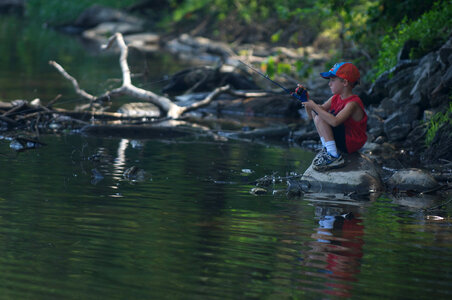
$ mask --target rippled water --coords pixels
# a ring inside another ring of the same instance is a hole
[[[452,293],[452,228],[450,219],[452,208],[447,199],[380,196],[377,200],[351,201],[340,196],[305,195],[294,198],[286,197],[284,184],[270,185],[268,194],[257,196],[250,194],[253,181],[266,175],[302,174],[313,158],[312,152],[295,147],[196,139],[168,140],[134,140],[88,137],[77,134],[39,137],[47,146],[33,150],[17,153],[10,148],[10,141],[0,138],[0,299],[323,299],[334,298],[371,299],[390,298],[413,299],[450,298]],[[49,59],[58,60],[90,92],[98,94],[118,82],[108,80],[119,76],[116,55],[88,52],[77,39],[14,20],[0,19],[0,100],[41,98],[46,103],[59,94],[64,94],[58,104],[72,107],[79,102],[70,85],[46,63]],[[180,69],[167,55],[147,57],[147,68],[143,67],[141,53],[131,53],[132,72],[145,74],[146,88],[154,88],[153,81]],[[139,169],[135,176],[128,177],[123,174],[133,166]],[[444,219],[431,219],[429,215],[439,216]]]
[[[426,221],[424,212],[398,205],[385,197],[370,201],[340,203],[341,199],[288,198],[283,194],[250,195],[253,180],[272,173],[303,172],[314,155],[301,149],[230,142],[222,143],[207,141],[174,141],[99,139],[73,135],[41,138],[48,145],[39,149],[15,154],[4,140],[0,142],[0,240],[1,298],[66,299],[162,299],[311,298],[447,298],[451,295],[452,227],[449,221]],[[123,173],[133,165],[144,171],[136,178],[124,178]],[[283,190],[285,186],[275,185],[269,190]],[[450,206],[442,211],[450,214]]]

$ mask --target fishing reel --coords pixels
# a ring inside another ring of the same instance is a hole
[[[294,93],[291,95],[302,102],[307,102],[308,100],[309,95],[307,89],[301,85],[297,85],[297,88],[296,88]]]

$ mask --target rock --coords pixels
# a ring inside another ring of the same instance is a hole
[[[201,60],[213,61],[217,61],[219,59],[223,59],[225,60],[229,57],[235,55],[234,51],[225,43],[217,42],[201,37],[193,37],[187,34],[182,34],[181,36],[168,42],[166,45],[167,50],[172,53],[177,54],[183,58],[185,57],[189,57],[192,59],[193,56],[197,57]]]
[[[143,21],[140,19],[116,9],[111,8],[98,5],[94,5],[84,11],[76,20],[73,25],[77,27],[92,28],[102,23],[113,22],[126,23],[133,24],[139,26],[143,26]]]
[[[332,170],[324,172],[318,172],[314,170],[312,165],[306,170],[301,179],[305,186],[310,186],[309,190],[305,192],[313,192],[318,193],[322,192],[343,193],[352,193],[363,194],[374,193],[383,190],[383,186],[380,179],[378,171],[373,162],[371,162],[369,158],[359,153],[354,153],[345,156],[346,165],[342,168]]]
[[[369,133],[375,136],[377,136],[381,135],[384,131],[384,120],[380,117],[374,113],[370,114],[368,114],[368,120],[367,124]]]
[[[411,103],[428,102],[427,98],[433,90],[441,80],[441,75],[439,71],[441,65],[437,60],[437,53],[430,53],[422,58],[418,66],[415,70],[413,74],[414,78],[414,85],[412,86],[410,94],[412,99]]]
[[[420,111],[418,106],[414,105],[405,105],[395,112],[384,121],[384,129],[385,133],[390,141],[397,141],[402,139],[406,137],[411,130],[412,126],[412,122],[417,119]]]
[[[135,34],[129,34],[123,37],[126,43],[129,47],[131,47],[141,50],[139,51],[149,52],[153,52],[158,51],[160,47],[159,42],[160,44],[160,36],[156,34],[150,33],[139,33]]]
[[[144,181],[145,171],[135,166],[132,166],[124,171],[123,176],[125,179],[133,181]]]
[[[25,10],[25,0],[0,0],[0,14],[10,14],[23,15]]]
[[[37,141],[37,140],[25,137],[17,137],[12,140],[10,144],[10,148],[18,152],[24,151],[26,150],[35,149],[46,145],[47,144]]]
[[[110,36],[118,32],[124,34],[124,35],[134,33],[140,32],[142,29],[141,25],[127,23],[125,22],[105,22],[107,23],[102,23],[92,28],[86,30],[82,32],[82,37],[88,39],[95,40],[101,43],[105,43]]]
[[[439,184],[435,179],[430,173],[426,171],[421,169],[412,168],[410,169],[406,169],[400,170],[396,172],[388,179],[387,183],[388,187],[392,189],[403,190],[426,191],[436,188]]]
[[[399,66],[400,70],[398,70],[396,65],[396,70],[392,72],[393,76],[385,83],[385,88],[388,92],[388,96],[392,98],[396,93],[402,89],[403,89],[412,84],[413,76],[414,70],[415,72],[416,66],[410,66],[402,68],[400,67]]]
[[[257,187],[253,188],[252,188],[250,192],[251,194],[258,195],[266,194],[267,192],[267,190],[263,188]]]
[[[423,159],[428,160],[436,160],[443,159],[450,160],[452,151],[452,124],[449,120],[449,122],[441,126],[436,133],[431,146],[427,148],[423,155]]]
[[[387,136],[389,141],[393,142],[402,140],[408,135],[411,130],[411,125],[409,124],[399,124],[391,127],[390,127],[384,131]]]
[[[397,110],[399,106],[390,98],[387,97],[382,100],[381,101],[380,106],[376,109],[374,111],[377,115],[384,119],[391,115],[392,114]]]
[[[137,102],[133,103],[127,103],[123,105],[119,108],[117,112],[122,114],[126,117],[141,117],[156,118],[160,117],[161,113],[158,107],[151,103],[145,102]]]
[[[452,85],[452,64],[447,70],[442,78],[442,82],[444,85],[445,86],[451,87]]]
[[[368,97],[366,97],[368,102],[364,103],[367,105],[372,104],[376,104],[381,102],[381,100],[388,96],[386,86],[387,81],[388,83],[389,77],[389,71],[386,71],[379,76],[371,86],[368,92],[367,93]]]
[[[443,46],[438,52],[438,61],[443,67],[443,68],[448,66],[451,65],[452,61],[452,47],[445,47]]]

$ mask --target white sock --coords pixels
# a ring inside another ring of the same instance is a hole
[[[326,148],[325,144],[325,140],[324,137],[321,136],[320,138],[323,148]]]
[[[325,146],[327,150],[327,152],[331,155],[335,157],[338,157],[339,155],[337,149],[336,144],[334,140],[330,141],[327,141],[325,142]]]

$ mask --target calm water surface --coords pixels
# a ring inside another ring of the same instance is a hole
[[[452,244],[451,205],[447,204],[435,210],[422,210],[448,200],[432,198],[393,198],[384,195],[373,201],[345,201],[341,198],[286,197],[284,193],[271,193],[286,189],[284,185],[272,185],[268,194],[260,196],[251,195],[252,181],[265,175],[302,173],[311,162],[314,153],[296,147],[204,140],[133,140],[89,137],[69,133],[59,136],[40,136],[47,146],[18,154],[10,148],[8,140],[0,139],[0,299],[324,299],[334,298],[371,299],[390,298],[413,299],[452,298]],[[43,98],[50,99],[62,92],[66,106],[76,101],[71,87],[46,65],[48,59],[57,59],[92,89],[102,91],[105,87],[95,83],[115,76],[117,56],[88,53],[74,38],[39,29],[33,31],[21,23],[5,22],[1,24],[0,48],[2,61],[0,76],[2,100]],[[176,67],[166,59],[149,58],[163,63],[154,67],[156,77]],[[133,165],[142,170],[141,175],[133,180],[123,177],[124,172]],[[427,220],[429,214],[445,217],[442,221]],[[15,62],[5,59],[6,55],[15,58]]]

